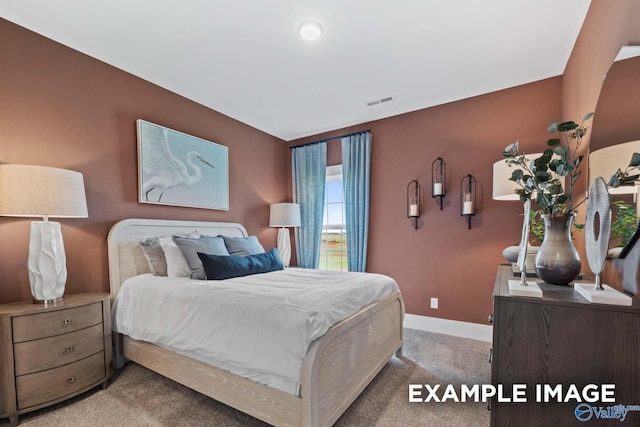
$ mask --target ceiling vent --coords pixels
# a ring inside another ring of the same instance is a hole
[[[390,96],[386,97],[368,102],[366,102],[366,105],[370,107],[378,104],[390,102],[395,100],[394,96]]]

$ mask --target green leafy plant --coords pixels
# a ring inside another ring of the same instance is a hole
[[[636,214],[636,210],[634,206],[628,204],[623,201],[619,200],[611,203],[615,206],[616,210],[614,219],[611,224],[611,237],[614,239],[621,239],[617,247],[625,247],[637,229],[639,224],[639,219]]]
[[[583,124],[594,116],[592,112],[584,116],[580,124],[570,121],[553,124],[547,129],[549,133],[561,132],[561,138],[552,138],[547,141],[548,148],[538,158],[531,160],[527,158],[525,154],[519,152],[518,142],[507,146],[502,154],[509,166],[517,168],[513,171],[510,180],[515,182],[519,187],[516,191],[522,202],[534,198],[542,214],[569,213],[574,213],[573,196],[574,183],[582,176],[579,167],[584,157],[578,154],[583,138],[587,133],[588,127]]]

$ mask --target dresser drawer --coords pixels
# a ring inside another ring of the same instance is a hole
[[[15,370],[15,376],[28,374],[68,364],[92,355],[104,349],[103,325],[99,324],[88,328],[73,332],[42,339],[14,344]]]
[[[105,377],[104,351],[76,362],[56,368],[28,375],[16,377],[16,386],[18,409],[23,409],[61,398],[89,386]]]
[[[92,304],[74,308],[14,317],[13,320],[13,342],[16,343],[54,336],[83,329],[103,322],[102,303]]]

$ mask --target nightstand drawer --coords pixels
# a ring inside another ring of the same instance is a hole
[[[67,365],[33,374],[16,377],[16,386],[18,409],[22,409],[48,402],[65,396],[87,387],[105,377],[105,371],[104,352],[101,352],[82,360]]]
[[[45,370],[68,364],[92,355],[104,349],[104,336],[103,325],[101,324],[77,331],[47,338],[14,344],[15,370],[15,376],[28,374]]]
[[[88,305],[74,308],[22,316],[13,317],[13,342],[16,343],[54,336],[86,328],[103,322],[102,303],[96,303]]]

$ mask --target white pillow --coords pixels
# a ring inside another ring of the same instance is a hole
[[[159,238],[161,247],[164,253],[167,265],[167,277],[191,277],[191,269],[189,266],[187,261],[179,247],[175,244],[171,237]]]

